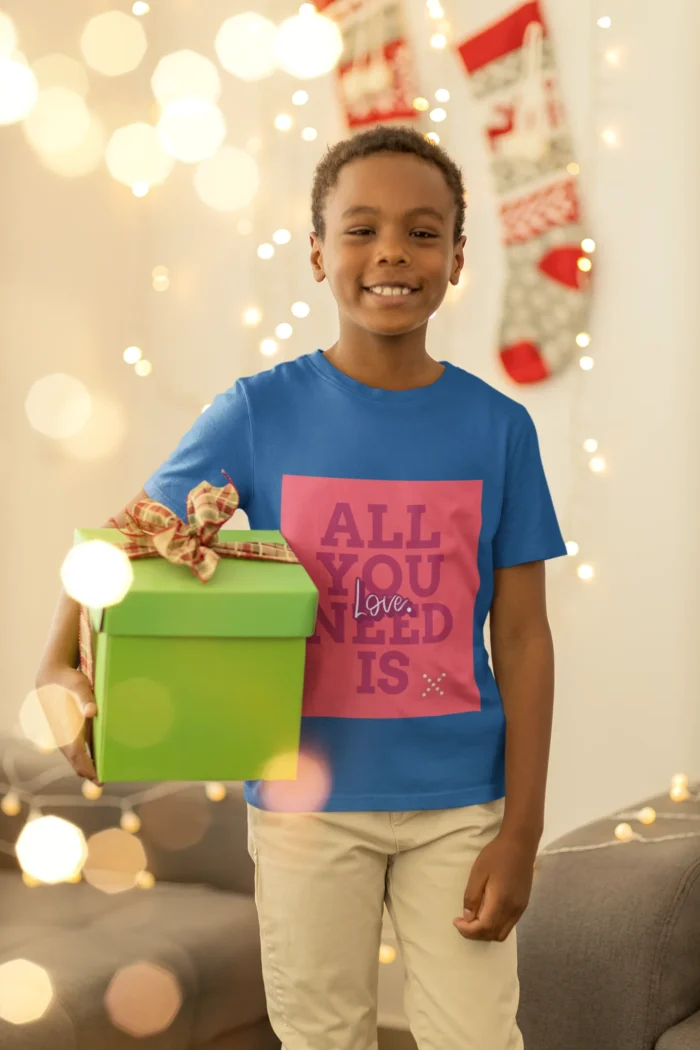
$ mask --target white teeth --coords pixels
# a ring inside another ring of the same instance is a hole
[[[411,294],[411,289],[407,287],[377,286],[373,286],[368,290],[375,294],[390,296],[406,295]]]

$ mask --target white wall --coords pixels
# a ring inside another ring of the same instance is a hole
[[[434,357],[446,356],[524,401],[536,419],[553,492],[568,538],[575,538],[598,574],[591,585],[577,580],[573,559],[551,566],[550,610],[557,651],[558,690],[545,840],[599,814],[664,788],[673,772],[700,773],[697,556],[698,469],[697,256],[698,73],[693,41],[700,39],[700,13],[694,0],[675,0],[672,11],[659,0],[581,4],[551,0],[546,7],[558,49],[562,84],[583,171],[583,189],[598,250],[596,296],[592,325],[596,368],[585,376],[578,368],[533,390],[516,389],[501,376],[493,348],[498,321],[503,265],[487,161],[460,63],[425,47],[423,4],[410,0],[423,92],[445,85],[453,92],[442,140],[464,167],[470,192],[468,257],[472,280],[459,301],[440,310],[430,337]],[[302,122],[320,129],[313,145],[275,131],[271,123],[297,86],[281,75],[247,90],[225,74],[224,109],[233,145],[261,134],[264,187],[250,215],[257,229],[247,239],[235,231],[238,219],[209,212],[194,195],[191,170],[180,166],[165,186],[139,201],[101,172],[72,183],[42,170],[18,128],[0,128],[0,169],[2,180],[0,474],[6,493],[3,559],[1,728],[10,727],[32,679],[57,589],[57,570],[75,524],[99,523],[132,495],[215,392],[267,365],[256,346],[302,297],[313,307],[283,351],[290,357],[332,343],[336,316],[326,287],[313,284],[307,264],[308,189],[314,164],[325,146],[343,133],[325,81],[312,83]],[[33,380],[58,369],[70,372],[123,405],[129,431],[118,453],[92,464],[79,463],[29,428],[22,405]],[[92,74],[89,100],[111,127],[149,116],[149,76],[159,56],[186,45],[213,57],[213,35],[233,6],[223,0],[155,5],[145,24],[152,44],[140,70],[113,83]],[[78,57],[77,38],[94,6],[86,0],[54,5],[41,0],[5,0],[30,60],[57,49]],[[280,225],[292,229],[294,240],[267,264],[257,259],[254,247]],[[155,366],[152,377],[139,380],[120,358],[125,345],[140,344]],[[580,442],[593,434],[611,466],[604,478],[590,475]],[[500,9],[489,0],[445,2],[447,11],[479,21]],[[266,312],[264,327],[252,333],[240,327],[241,310],[254,301]],[[161,295],[151,290],[150,270],[160,263],[171,268],[171,288]],[[622,148],[609,151],[595,136],[608,123],[620,129]],[[604,65],[601,48],[620,44],[624,61],[614,74]],[[278,19],[294,11],[297,4],[283,0],[254,7]],[[607,34],[595,27],[594,18],[608,12],[615,22]]]

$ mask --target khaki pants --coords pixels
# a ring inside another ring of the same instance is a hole
[[[523,1050],[523,1039],[515,1021],[519,997],[515,928],[504,943],[464,940],[451,921],[463,911],[463,896],[471,867],[480,850],[497,834],[503,817],[504,798],[492,802],[453,809],[400,812],[279,813],[248,806],[248,850],[256,865],[255,891],[261,936],[263,973],[270,1021],[285,1050],[377,1050],[377,987],[383,908],[386,901],[402,953],[406,973],[405,1010],[419,1050]]]

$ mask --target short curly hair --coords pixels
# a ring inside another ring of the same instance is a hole
[[[455,244],[463,234],[466,208],[466,193],[461,169],[446,151],[412,127],[379,125],[357,135],[339,141],[327,149],[316,168],[313,181],[311,203],[313,228],[316,235],[323,241],[326,233],[324,211],[329,193],[335,187],[341,169],[351,161],[384,152],[412,154],[433,164],[440,169],[454,197],[456,208],[454,238]]]

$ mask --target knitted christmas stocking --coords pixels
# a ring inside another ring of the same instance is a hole
[[[552,43],[537,2],[526,2],[457,46],[483,114],[483,125],[490,155],[493,179],[500,203],[502,236],[507,256],[507,282],[499,344],[500,358],[509,376],[517,383],[537,383],[562,370],[577,352],[576,336],[587,329],[591,264],[581,245],[590,232],[583,225],[572,147],[558,90]],[[494,0],[494,6],[500,8],[503,0]]]

